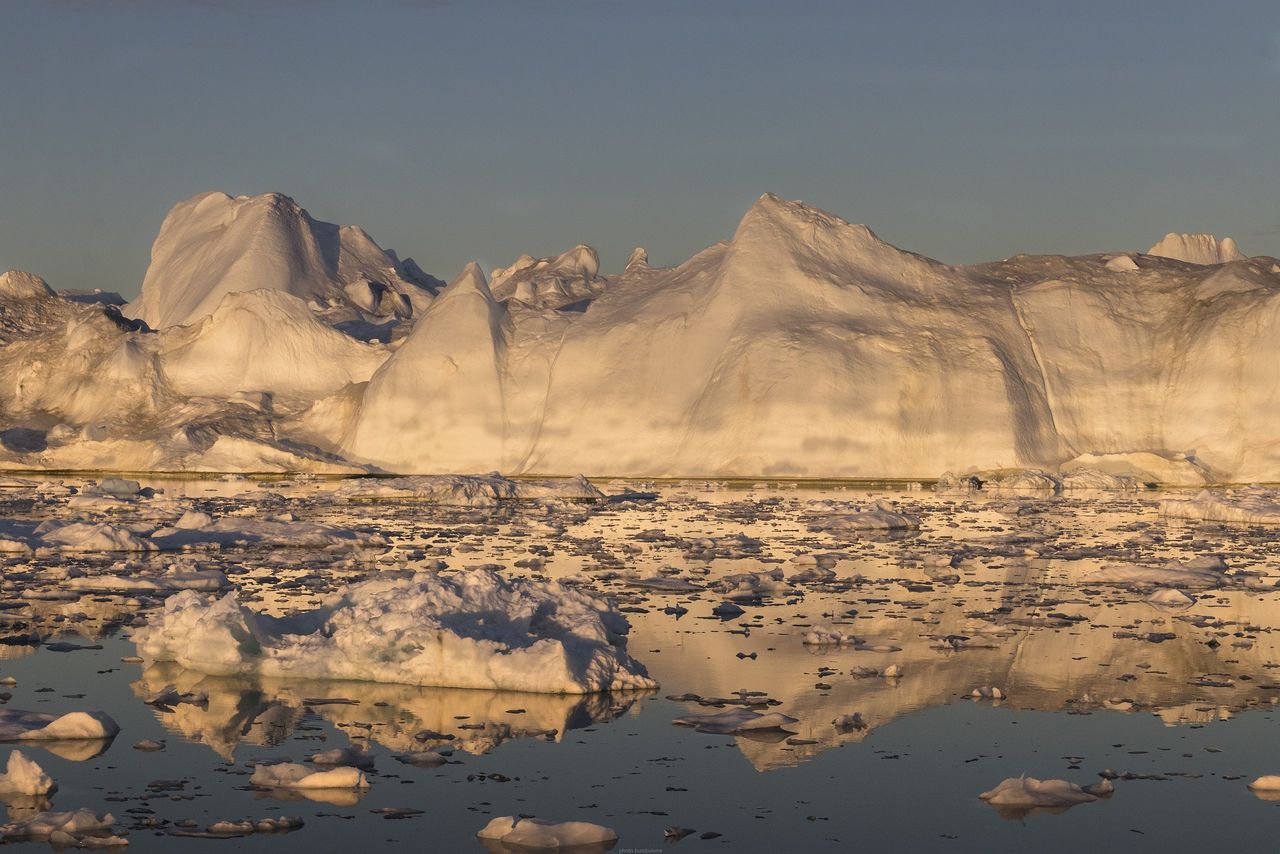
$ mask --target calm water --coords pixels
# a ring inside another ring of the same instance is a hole
[[[122,726],[121,735],[97,757],[85,745],[26,750],[60,783],[53,806],[113,811],[137,851],[188,848],[344,850],[374,844],[389,850],[482,850],[473,836],[492,816],[516,814],[600,823],[618,830],[622,849],[767,851],[1080,849],[1177,850],[1224,845],[1271,850],[1280,812],[1245,788],[1259,774],[1280,773],[1280,741],[1275,738],[1277,575],[1271,531],[1165,522],[1155,512],[1155,495],[1040,500],[944,501],[924,492],[889,495],[926,520],[914,537],[837,535],[809,530],[814,500],[866,500],[867,491],[737,490],[662,485],[660,500],[593,510],[578,507],[445,510],[404,504],[340,505],[325,500],[323,484],[274,488],[300,518],[373,525],[400,538],[395,555],[317,553],[291,549],[228,549],[199,559],[245,570],[233,580],[269,608],[305,607],[332,586],[390,567],[443,559],[453,568],[500,562],[508,571],[579,577],[631,611],[631,651],[662,684],[648,696],[571,698],[359,684],[213,678],[166,665],[128,664],[130,624],[149,603],[119,595],[60,602],[20,600],[23,590],[47,589],[23,574],[56,561],[99,571],[122,558],[89,555],[8,562],[8,609],[47,639],[74,639],[104,647],[66,652],[10,646],[0,671],[19,680],[7,707],[40,711],[104,710]],[[367,744],[377,763],[367,795],[326,793],[328,801],[280,799],[247,786],[255,760],[289,758],[352,743]],[[1248,587],[1191,592],[1196,604],[1177,611],[1145,603],[1146,591],[1092,583],[1088,576],[1111,560],[1148,564],[1212,553],[1258,576]],[[790,576],[795,554],[823,554],[837,577],[764,596],[733,621],[711,617],[723,595],[653,593],[630,583],[663,570],[702,585],[729,574],[782,568]],[[1157,779],[1119,779],[1112,797],[1056,813],[1005,816],[976,797],[1012,775],[1094,782],[1102,769]],[[730,699],[739,689],[764,692],[799,722],[786,733],[751,738],[705,734],[671,724],[676,717],[720,710],[666,698],[688,693]],[[214,841],[186,839],[135,826],[139,817],[203,823],[280,815],[300,815],[307,825],[294,833]],[[455,763],[424,770],[395,760],[424,729],[453,737]],[[800,641],[811,626],[834,624],[892,652],[807,647]],[[166,684],[209,693],[208,705],[155,709],[141,698]],[[185,490],[209,510],[227,513],[258,499]],[[955,579],[929,577],[931,558],[962,552]],[[9,516],[35,519],[66,512],[55,506],[10,504]],[[852,711],[863,715],[867,730],[839,732],[830,721]],[[980,686],[1000,687],[1007,701],[975,701],[963,695]],[[881,668],[899,665],[901,677],[855,677],[855,668]],[[124,508],[114,518],[150,518],[170,510]],[[698,831],[676,844],[663,838],[671,824]],[[543,550],[545,566],[517,569],[514,562]],[[162,752],[133,750],[144,738],[164,741]],[[409,818],[386,819],[383,808],[422,810]],[[414,551],[448,545],[444,557]],[[678,604],[688,611],[678,618],[661,609]]]

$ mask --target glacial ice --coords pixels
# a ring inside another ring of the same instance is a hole
[[[216,600],[188,590],[170,597],[148,626],[134,633],[140,655],[152,661],[170,661],[213,675],[260,674],[264,676],[363,680],[443,687],[477,688],[572,694],[656,687],[642,666],[626,653],[627,620],[607,602],[556,582],[503,577],[491,570],[479,569],[448,575],[432,573],[390,574],[350,586],[315,610],[282,619],[253,611],[241,604],[235,592]]]
[[[1040,470],[1069,489],[1123,488],[1079,467],[1145,483],[1280,481],[1280,450],[1271,437],[1280,391],[1273,364],[1280,274],[1275,258],[1245,258],[1231,240],[1172,234],[1145,253],[1022,257],[953,267],[892,247],[863,226],[766,193],[750,208],[731,237],[672,268],[651,267],[640,252],[619,275],[604,276],[590,246],[539,259],[526,256],[489,278],[473,264],[445,287],[356,228],[323,224],[279,194],[237,198],[209,192],[177,204],[161,226],[139,300],[126,307],[59,296],[37,277],[14,270],[0,280],[0,467],[73,470],[448,473],[498,470],[508,474],[857,477],[926,479],[945,471]]]

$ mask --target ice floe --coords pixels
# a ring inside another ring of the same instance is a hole
[[[187,590],[170,598],[148,626],[135,634],[140,654],[150,660],[171,661],[214,675],[239,674],[380,681],[444,687],[500,689],[569,694],[654,688],[643,666],[626,654],[627,619],[606,602],[557,582],[503,577],[491,570],[473,570],[451,575],[423,573],[393,578],[379,578],[352,585],[320,608],[287,618],[276,618],[247,609],[233,593],[215,600]]]
[[[268,788],[297,789],[364,789],[370,787],[365,775],[358,767],[338,767],[318,771],[303,765],[293,763],[257,764],[249,782],[253,785]]]
[[[588,846],[610,846],[618,840],[618,834],[612,829],[591,823],[576,821],[557,823],[539,819],[502,816],[493,819],[476,834],[479,840],[493,851],[545,850],[570,849],[580,850]],[[491,843],[498,843],[501,847],[487,846]]]

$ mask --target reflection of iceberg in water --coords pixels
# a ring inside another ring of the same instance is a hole
[[[420,687],[385,683],[210,676],[170,663],[154,663],[131,686],[139,698],[172,684],[179,693],[207,693],[208,706],[187,704],[157,710],[157,717],[170,731],[206,744],[228,760],[239,743],[274,745],[289,737],[307,715],[332,723],[354,741],[380,745],[394,751],[423,751],[435,746],[447,746],[473,754],[486,753],[508,740],[538,736],[558,741],[566,731],[613,720],[629,710],[636,701],[654,692],[640,692],[563,695]]]
[[[1141,712],[1159,717],[1166,725],[1209,724],[1253,707],[1271,708],[1280,694],[1280,671],[1272,678],[1273,663],[1280,661],[1280,633],[1240,630],[1275,624],[1273,602],[1241,590],[1216,591],[1186,612],[1172,613],[1144,602],[1142,591],[1035,585],[1036,574],[1063,575],[1063,568],[1049,561],[1008,561],[1008,572],[1018,583],[976,586],[954,585],[916,594],[874,583],[834,598],[809,593],[802,606],[804,615],[837,614],[856,604],[858,615],[835,626],[874,643],[901,646],[900,652],[876,653],[845,647],[805,647],[806,622],[757,628],[747,637],[714,630],[689,634],[674,619],[638,619],[637,634],[664,652],[649,661],[651,673],[665,685],[692,688],[706,696],[732,697],[741,688],[763,691],[783,704],[769,709],[796,717],[795,738],[773,742],[737,737],[736,745],[758,771],[796,765],[841,744],[858,743],[901,716],[948,703],[967,702],[976,686],[995,686],[1008,696],[1003,702],[977,701],[1015,711],[1081,712]],[[853,677],[855,668],[882,669],[895,664],[903,670],[901,679]],[[832,720],[858,711],[869,729],[839,729]],[[724,666],[740,652],[757,652],[759,657],[740,666]]]
[[[8,822],[18,822],[28,820],[52,808],[52,803],[48,795],[32,795],[7,792],[0,794],[0,804],[4,805],[7,811]]]
[[[368,793],[370,789],[257,789],[254,794],[255,800],[268,800],[284,802],[304,801],[339,807],[355,807]]]

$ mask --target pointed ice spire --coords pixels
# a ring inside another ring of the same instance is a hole
[[[629,271],[649,268],[649,261],[647,251],[642,247],[636,247],[629,256],[625,266],[624,271]]]

